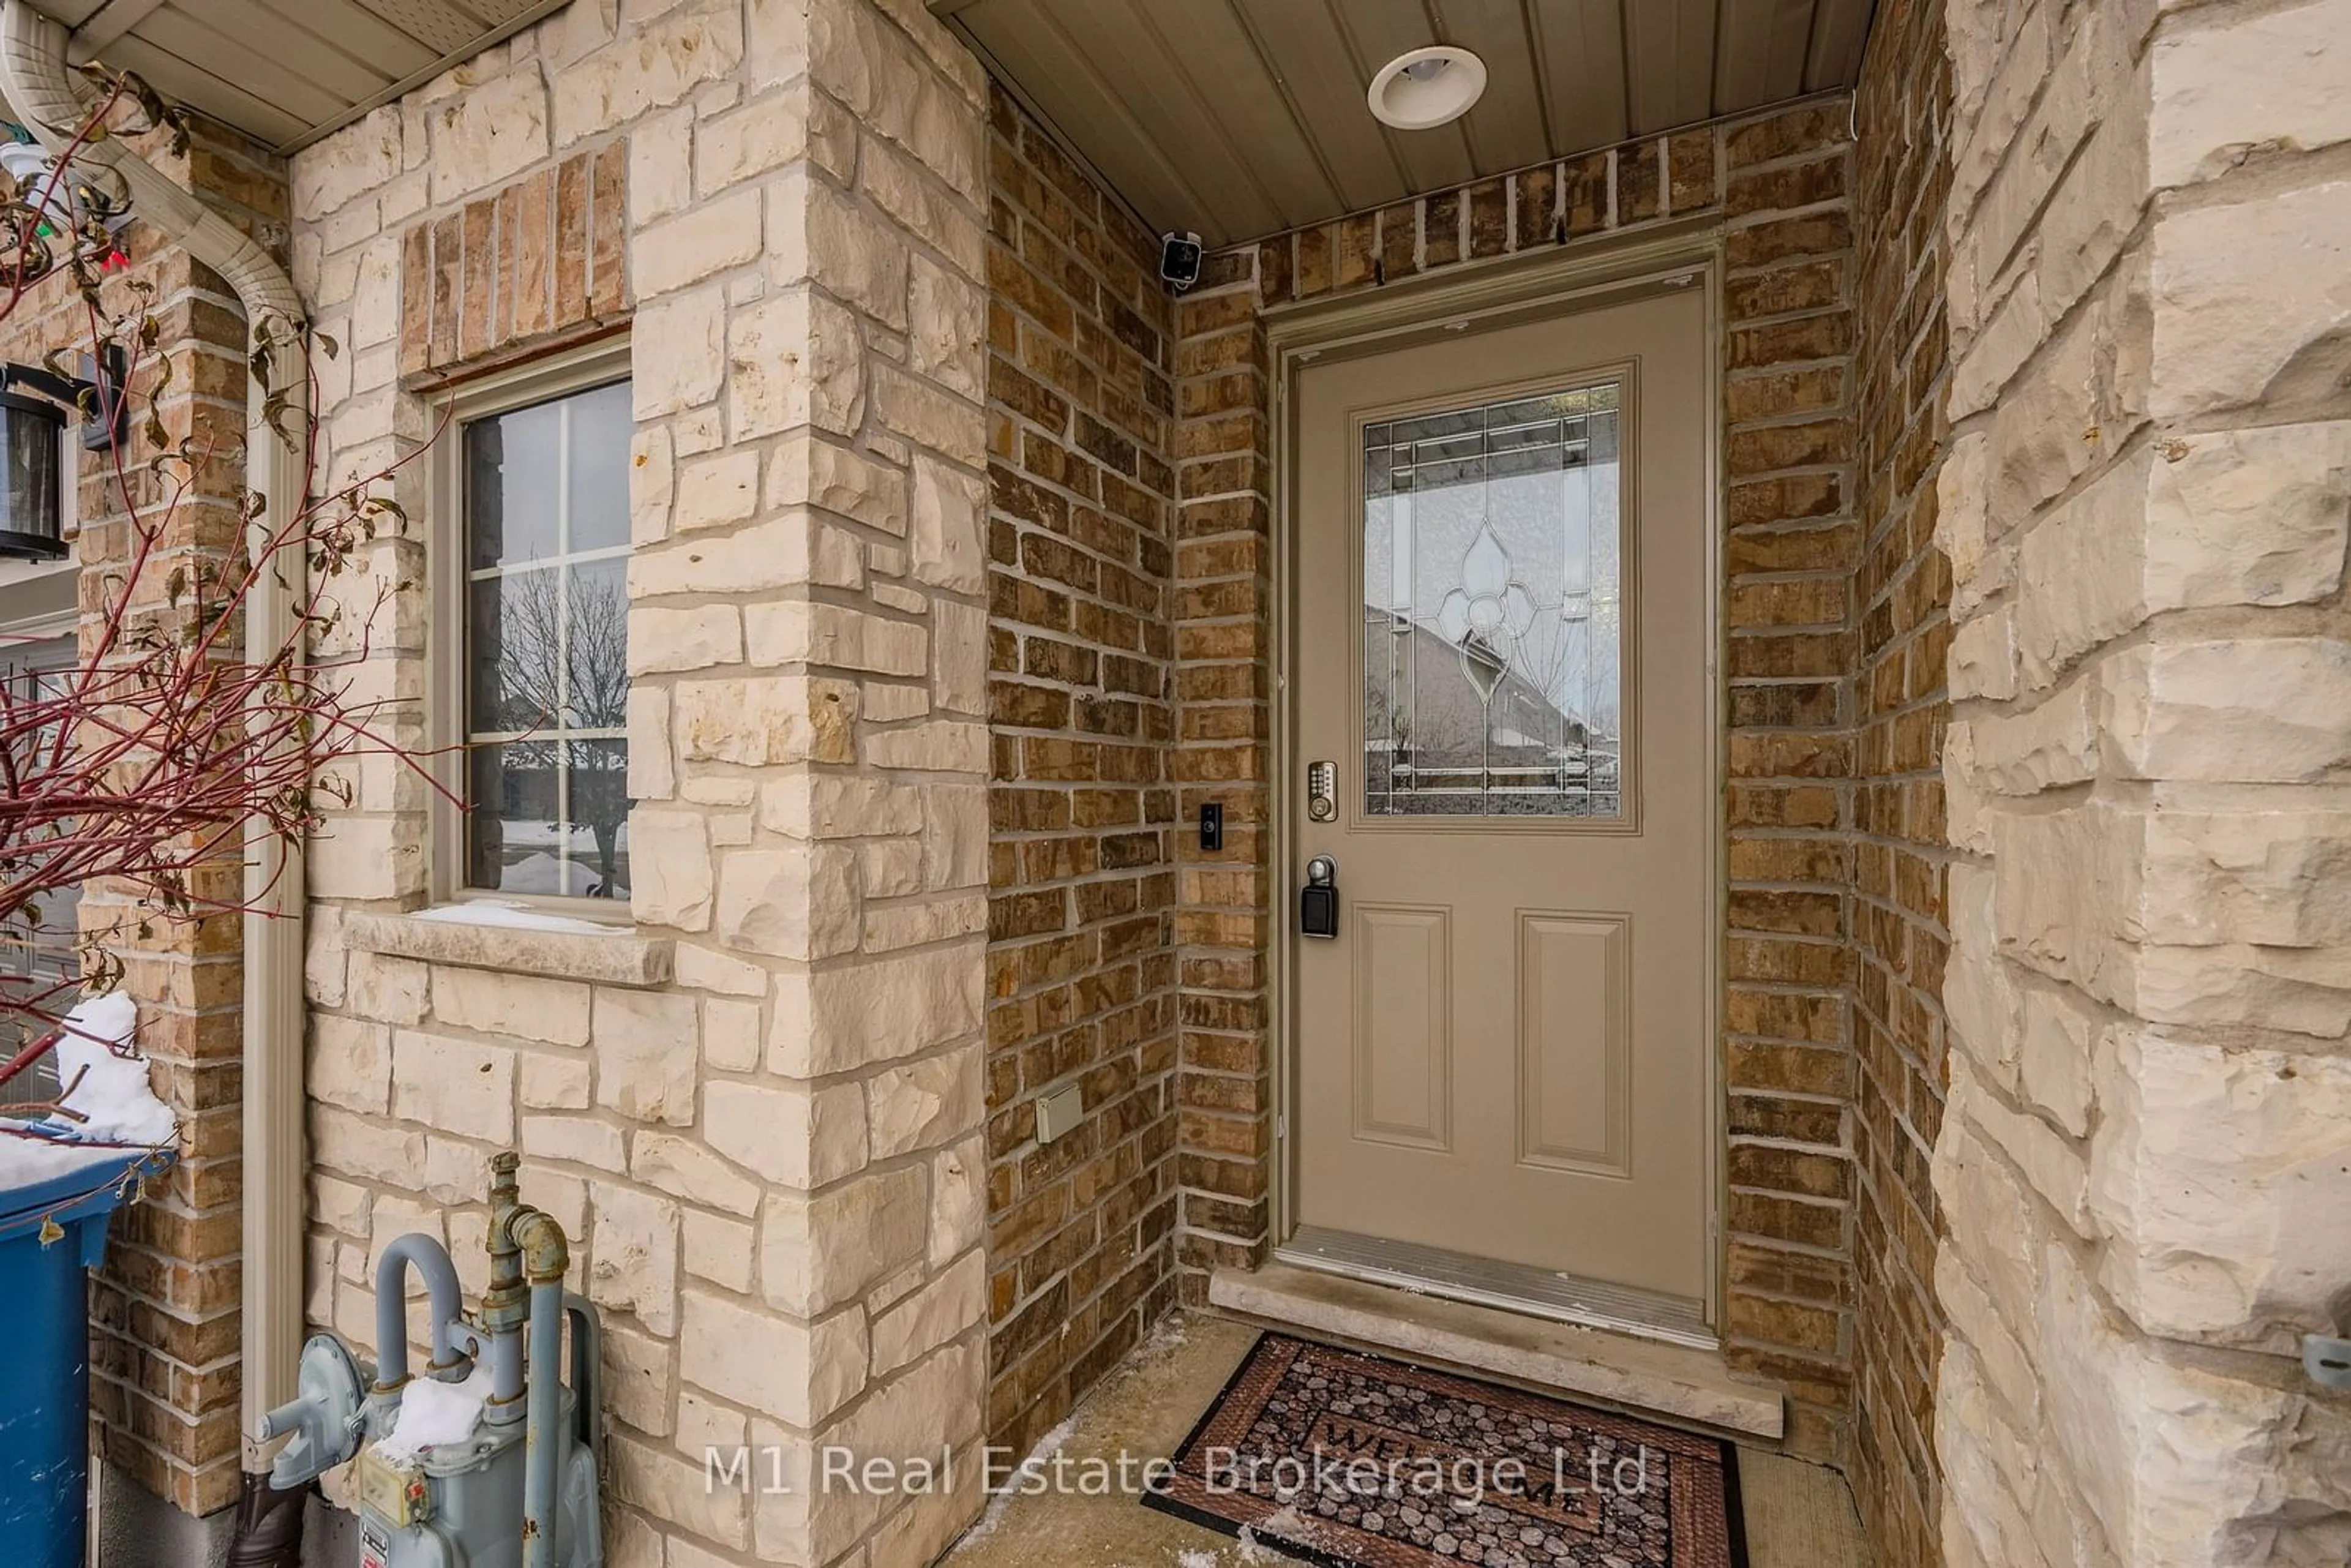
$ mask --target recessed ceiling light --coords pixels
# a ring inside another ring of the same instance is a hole
[[[1434,46],[1405,52],[1380,69],[1370,85],[1366,98],[1372,114],[1383,123],[1402,130],[1426,130],[1447,123],[1467,112],[1477,102],[1486,86],[1488,73],[1484,63],[1468,50],[1453,46]]]

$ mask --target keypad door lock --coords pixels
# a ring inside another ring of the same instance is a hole
[[[1301,933],[1305,936],[1329,939],[1338,936],[1339,894],[1335,881],[1336,861],[1329,855],[1317,855],[1309,862],[1306,870],[1307,880],[1300,894]]]
[[[1329,760],[1320,760],[1310,763],[1307,775],[1307,816],[1314,822],[1330,822],[1337,817],[1337,781],[1336,762]]]

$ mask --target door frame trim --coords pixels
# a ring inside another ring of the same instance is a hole
[[[1727,1270],[1727,1067],[1721,1021],[1729,900],[1725,867],[1728,709],[1722,532],[1722,250],[1718,219],[1667,225],[1626,244],[1605,242],[1508,258],[1459,277],[1428,279],[1375,291],[1365,298],[1280,308],[1263,313],[1269,356],[1269,434],[1271,451],[1270,706],[1271,775],[1268,781],[1270,890],[1269,1019],[1274,1135],[1270,1166],[1270,1247],[1284,1246],[1297,1229],[1298,1143],[1294,1136],[1299,1034],[1294,1015],[1297,941],[1292,909],[1300,886],[1291,821],[1301,794],[1290,677],[1297,666],[1294,381],[1305,365],[1327,355],[1384,350],[1441,333],[1452,323],[1558,314],[1695,287],[1702,298],[1705,371],[1702,450],[1708,517],[1704,547],[1710,637],[1706,664],[1712,709],[1705,740],[1716,817],[1704,839],[1703,860],[1713,927],[1703,946],[1706,1103],[1707,1280],[1703,1297],[1708,1325],[1721,1333]]]

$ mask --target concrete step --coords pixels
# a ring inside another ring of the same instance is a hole
[[[1782,1436],[1784,1400],[1778,1389],[1733,1378],[1718,1354],[1439,1298],[1274,1261],[1254,1271],[1218,1269],[1210,1279],[1208,1301],[1226,1313],[1276,1329],[1479,1375],[1531,1390],[1602,1404],[1679,1423],[1770,1441]]]

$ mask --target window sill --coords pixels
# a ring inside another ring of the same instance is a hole
[[[674,945],[670,938],[643,936],[624,926],[604,931],[549,929],[421,915],[353,913],[342,921],[343,940],[348,948],[436,963],[640,988],[664,986],[672,978]]]

